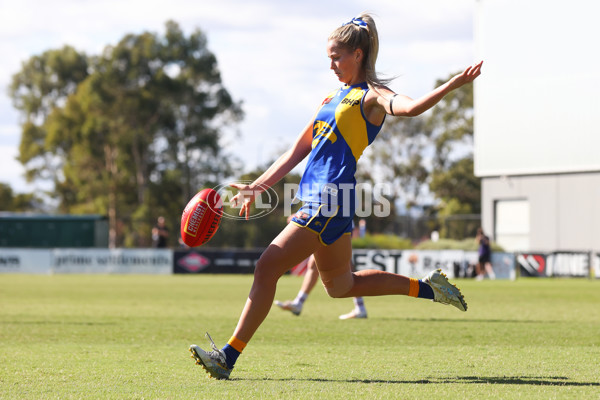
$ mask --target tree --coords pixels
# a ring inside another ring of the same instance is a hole
[[[436,195],[440,199],[445,203],[449,203],[454,200],[459,206],[456,213],[464,214],[471,213],[479,213],[481,210],[480,203],[481,195],[480,180],[474,176],[472,157],[466,157],[452,163],[446,170],[438,170],[434,171],[429,185],[431,189]],[[442,209],[446,206],[442,204]]]
[[[38,207],[38,203],[41,201],[33,194],[14,194],[12,189],[9,184],[0,183],[0,211],[18,212],[35,211]]]
[[[434,168],[445,169],[453,161],[465,154],[472,156],[473,140],[473,131],[474,133],[473,120],[474,113],[473,106],[473,84],[471,83],[459,88],[446,95],[431,111],[426,123],[426,128],[431,132],[431,136],[436,149],[434,161]],[[451,74],[448,78],[437,80],[436,87],[441,85],[457,74]]]
[[[53,90],[46,89],[46,81],[54,83],[57,68],[40,68],[35,56],[26,66],[32,65],[14,76],[11,91],[14,104],[25,116],[20,158],[31,177],[40,177],[43,170],[54,183],[60,211],[72,213],[97,213],[108,215],[111,246],[149,244],[150,220],[161,214],[174,224],[180,215],[182,207],[200,187],[218,182],[232,173],[232,168],[220,145],[223,128],[236,122],[242,117],[240,104],[234,102],[222,83],[215,56],[208,49],[205,35],[198,29],[187,38],[175,22],[168,21],[164,37],[147,32],[138,35],[128,34],[115,46],[107,46],[100,56],[73,55],[74,50],[67,52],[71,59],[84,61],[58,64],[67,66],[60,70],[62,78]],[[63,58],[65,52],[48,51],[41,58]],[[81,65],[85,65],[86,74],[81,75]],[[31,68],[37,75],[32,79]]]
[[[429,112],[421,116],[412,118],[395,118],[387,121],[378,137],[366,151],[358,166],[357,177],[358,182],[368,182],[372,184],[387,184],[391,189],[390,200],[395,204],[403,204],[408,210],[413,206],[426,206],[433,201],[438,201],[433,208],[427,207],[426,213],[446,216],[480,212],[480,183],[473,173],[473,89],[470,83],[448,94]],[[389,229],[391,222],[388,218],[388,224],[377,219],[370,219],[368,224],[376,229]],[[436,81],[436,87],[445,82],[450,78]]]
[[[462,239],[467,236],[473,236],[480,224],[479,219],[467,218],[466,214],[479,214],[481,210],[481,197],[480,180],[473,175],[473,157],[466,157],[452,163],[446,171],[438,170],[433,173],[430,185],[432,192],[436,193],[436,197],[441,200],[437,215],[444,222],[439,224],[441,237]]]
[[[473,84],[468,84],[450,93],[439,102],[433,109],[427,120],[427,128],[431,133],[431,137],[435,147],[435,155],[433,163],[432,179],[429,186],[438,199],[443,200],[440,209],[444,208],[451,200],[459,205],[457,209],[464,210],[459,213],[480,213],[480,180],[474,176],[473,161]],[[437,85],[443,84],[446,80],[438,80]]]
[[[369,182],[374,186],[378,184],[385,184],[390,186],[390,195],[396,198],[403,198],[408,206],[418,203],[422,193],[423,185],[428,177],[428,171],[424,164],[424,152],[428,144],[428,138],[427,133],[424,129],[424,120],[420,117],[413,118],[397,118],[387,123],[374,142],[366,149],[365,153],[358,166],[357,177],[358,182]]]
[[[18,159],[26,168],[26,177],[29,182],[35,179],[52,179],[58,172],[60,166],[56,164],[56,158],[54,152],[47,148],[46,143],[47,134],[44,123],[49,115],[55,108],[60,107],[64,104],[68,96],[75,92],[78,86],[88,75],[89,61],[87,55],[78,53],[74,48],[65,45],[62,49],[45,51],[42,55],[33,57],[23,63],[21,71],[13,76],[9,91],[14,107],[22,113],[22,133]]]
[[[480,180],[474,176],[473,163],[473,84],[468,84],[448,94],[427,115],[425,126],[433,148],[433,157],[431,161],[431,169],[428,181],[430,191],[435,197],[437,201],[433,210],[437,215],[439,220],[437,227],[442,237],[451,237],[462,238],[474,232],[480,222],[465,214],[474,214],[480,212]],[[437,80],[436,87],[442,84],[456,74],[452,74],[446,79]]]
[[[388,120],[375,140],[366,150],[358,165],[356,176],[358,182],[369,186],[386,194],[385,199],[390,203],[390,218],[379,218],[373,215],[366,218],[369,231],[376,232],[395,231],[395,218],[398,212],[397,206],[400,205],[407,208],[420,204],[423,200],[425,184],[430,174],[425,165],[424,153],[429,143],[427,133],[424,129],[424,119],[420,117],[413,118],[396,118]]]

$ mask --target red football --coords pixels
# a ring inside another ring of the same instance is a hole
[[[184,243],[191,247],[197,247],[209,241],[213,236],[217,230],[223,213],[221,199],[218,193],[212,189],[203,189],[194,196],[187,204],[183,212],[181,222],[181,236]]]

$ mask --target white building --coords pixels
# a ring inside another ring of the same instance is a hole
[[[475,0],[475,38],[477,59],[484,59],[483,74],[475,83],[475,174],[482,178],[482,226],[488,234],[508,251],[600,250],[600,20],[600,2],[588,0]]]

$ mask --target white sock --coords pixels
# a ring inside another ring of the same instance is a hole
[[[364,301],[362,297],[354,297],[353,300],[355,307],[355,309],[359,312],[366,312],[366,307],[365,309]]]
[[[308,297],[308,294],[300,290],[297,296],[293,301],[292,303],[296,305],[302,306]]]

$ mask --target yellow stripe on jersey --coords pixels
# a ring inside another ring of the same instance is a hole
[[[335,112],[335,116],[338,129],[341,134],[350,148],[357,162],[364,150],[369,145],[368,141],[367,126],[362,114],[360,102],[365,92],[366,91],[359,87],[351,90],[340,103],[337,107]]]

